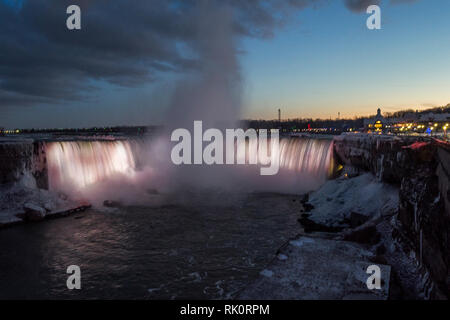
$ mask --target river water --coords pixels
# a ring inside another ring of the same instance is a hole
[[[268,193],[253,193],[239,196],[228,194],[207,194],[187,195],[192,200],[185,203],[150,207],[127,207],[91,210],[68,217],[18,226],[0,231],[0,299],[24,298],[45,299],[222,299],[231,298],[258,276],[261,271],[275,256],[277,249],[299,231],[298,219],[300,214],[300,204],[297,196]],[[66,268],[70,265],[78,265],[81,269],[81,290],[69,290],[66,285],[67,275]]]

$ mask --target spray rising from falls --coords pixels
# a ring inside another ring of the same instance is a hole
[[[87,186],[106,179],[116,174],[120,174],[133,175],[136,164],[132,147],[129,141],[71,141],[69,142],[50,142],[45,145],[48,168],[49,186],[51,190],[66,190],[70,188],[81,189]]]

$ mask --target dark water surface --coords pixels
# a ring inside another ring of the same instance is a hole
[[[220,299],[231,298],[248,283],[257,277],[266,264],[273,258],[277,249],[289,238],[297,234],[300,205],[297,196],[272,194],[250,194],[238,198],[222,195],[216,204],[212,201],[154,207],[126,207],[109,211],[92,210],[73,216],[14,227],[0,231],[0,299],[24,298],[59,299],[77,298],[86,299],[100,298],[113,299]],[[78,265],[81,269],[81,290],[68,290],[66,284],[67,277],[66,268],[70,265]]]

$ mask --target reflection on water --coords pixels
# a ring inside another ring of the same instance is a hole
[[[52,299],[83,298],[167,299],[198,298],[217,299],[230,298],[256,276],[273,257],[277,249],[290,237],[294,236],[298,230],[299,203],[296,197],[273,194],[253,194],[228,202],[226,194],[220,201],[226,205],[217,206],[210,201],[203,203],[164,206],[155,208],[133,207],[118,209],[111,212],[88,211],[79,215],[1,230],[0,235],[0,298],[37,298]],[[81,290],[68,290],[66,286],[66,267],[73,264],[81,267]]]

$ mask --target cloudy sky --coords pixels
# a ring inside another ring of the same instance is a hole
[[[347,117],[374,113],[378,106],[387,111],[444,105],[450,102],[450,1],[442,0],[246,0],[166,0],[139,1],[128,0],[0,0],[0,127],[82,127],[112,125],[136,125],[161,123],[177,83],[202,69],[207,52],[202,51],[209,40],[201,41],[199,28],[207,29],[222,22],[209,18],[217,8],[226,8],[230,15],[232,37],[235,41],[234,53],[239,65],[242,105],[241,118],[276,118],[276,109],[281,108],[283,117],[336,117],[338,112]],[[66,28],[66,7],[71,4],[79,4],[82,14],[82,30],[70,31]],[[382,11],[382,30],[367,30],[365,9],[371,4],[379,4]]]

